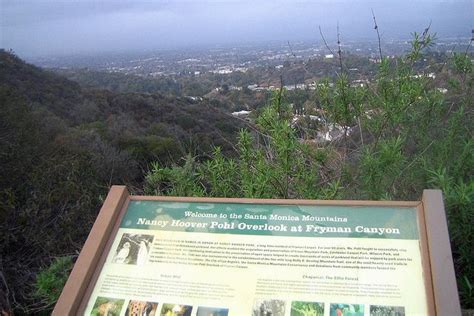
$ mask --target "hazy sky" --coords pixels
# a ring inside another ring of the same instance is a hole
[[[215,0],[175,1],[149,0],[0,0],[0,48],[11,48],[20,55],[29,56],[138,50],[183,47],[189,46],[277,40],[319,40],[318,25],[322,27],[328,38],[335,37],[338,20],[343,39],[375,39],[370,9],[374,10],[384,39],[397,38],[408,38],[411,31],[421,31],[432,20],[432,28],[440,37],[455,36],[470,36],[470,31],[474,26],[474,0],[329,0],[295,1],[265,0]]]

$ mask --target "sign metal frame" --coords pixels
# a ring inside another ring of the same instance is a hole
[[[129,194],[126,186],[112,186],[75,264],[51,315],[58,316],[71,315],[82,315],[104,264],[120,225],[121,220],[126,212],[130,201],[137,200],[181,202],[226,203],[264,204],[309,205],[344,206],[415,207],[417,211],[423,273],[426,292],[429,315],[461,315],[461,311],[458,294],[442,194],[441,190],[424,190],[421,201],[372,201],[350,200],[307,200],[273,199],[212,198],[171,197],[157,196],[134,196]]]

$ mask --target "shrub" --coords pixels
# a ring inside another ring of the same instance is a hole
[[[72,269],[73,265],[73,260],[71,256],[65,256],[56,258],[51,262],[50,266],[41,271],[37,274],[35,286],[36,288],[36,295],[43,299],[45,299],[48,305],[53,305],[58,299],[61,293],[62,289],[68,278],[69,274]]]

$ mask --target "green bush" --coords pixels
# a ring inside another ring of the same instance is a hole
[[[325,155],[321,153],[324,149],[314,147],[298,141],[296,130],[292,128],[290,123],[291,113],[290,107],[281,102],[283,90],[275,94],[272,105],[264,109],[257,121],[258,126],[254,134],[246,130],[241,130],[236,148],[238,155],[238,159],[224,157],[219,148],[215,149],[211,159],[202,163],[198,162],[191,156],[187,156],[182,166],[177,165],[166,168],[157,163],[152,164],[152,169],[146,176],[145,192],[161,195],[208,196],[261,198],[312,198],[331,199],[339,196],[340,192],[339,181],[327,181],[331,171],[324,171],[324,177],[321,168]]]
[[[374,82],[364,87],[352,87],[343,70],[332,84],[328,78],[318,84],[312,109],[305,106],[306,115],[314,111],[322,114],[324,124],[318,124],[318,128],[331,125],[340,127],[343,132],[339,139],[326,144],[306,142],[292,122],[293,114],[285,98],[285,91],[279,90],[274,96],[272,104],[260,110],[253,130],[241,130],[237,146],[237,159],[224,158],[219,149],[215,150],[210,160],[201,163],[188,156],[185,165],[162,169],[155,166],[146,177],[146,191],[162,194],[245,197],[258,198],[373,199],[420,200],[424,188],[438,188],[443,190],[461,303],[464,308],[474,308],[473,282],[474,278],[474,210],[473,206],[474,192],[474,143],[471,130],[474,123],[472,108],[474,79],[472,61],[467,54],[455,54],[448,66],[450,93],[443,97],[430,77],[422,74],[418,65],[424,53],[432,44],[434,37],[426,32],[414,35],[411,51],[396,60],[382,59]]]
[[[73,266],[73,260],[71,256],[65,256],[56,258],[51,262],[50,266],[41,271],[37,274],[35,286],[36,290],[35,294],[41,298],[46,300],[48,305],[53,305],[58,299],[61,293],[62,289],[68,278],[70,272]]]

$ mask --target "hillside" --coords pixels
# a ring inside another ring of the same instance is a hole
[[[287,75],[294,71],[295,83],[308,79],[299,77],[302,71],[321,72],[322,79],[304,89],[280,89],[261,86],[253,90],[244,85],[250,82],[261,83],[272,77],[263,71],[258,77],[258,69],[247,78],[239,72],[223,82],[218,75],[183,80],[175,93],[163,81],[120,74],[100,73],[80,70],[61,72],[77,82],[27,64],[8,52],[0,51],[0,226],[2,230],[0,272],[9,288],[8,292],[0,286],[0,309],[6,297],[17,314],[47,313],[55,301],[111,184],[126,184],[132,192],[162,195],[263,198],[402,200],[418,200],[425,188],[441,188],[444,194],[453,256],[461,303],[466,309],[474,306],[472,251],[474,222],[472,203],[474,196],[473,168],[474,158],[472,95],[474,86],[472,56],[467,53],[439,56],[434,60],[423,51],[428,48],[432,38],[425,34],[422,39],[414,39],[411,51],[406,55],[366,65],[363,76],[370,76],[370,80],[358,81],[346,66],[334,74],[334,65],[310,64],[303,70],[296,61],[288,70]],[[235,120],[229,112],[243,110],[252,110],[250,117]],[[205,91],[201,98],[190,98],[189,91]],[[238,132],[246,120],[251,128]],[[331,130],[338,130],[338,137],[332,137]]]
[[[71,81],[60,76],[25,63],[13,54],[0,50],[0,228],[3,235],[0,239],[1,271],[15,300],[12,304],[17,312],[31,314],[45,309],[45,303],[34,294],[34,286],[37,272],[49,264],[53,258],[68,254],[76,257],[94,221],[102,200],[111,184],[126,184],[131,188],[141,188],[144,174],[153,160],[167,167],[177,162],[181,156],[191,152],[198,160],[208,156],[214,146],[221,146],[227,154],[232,154],[236,133],[241,126],[232,116],[223,113],[205,102],[195,102],[184,98],[163,96],[159,94],[117,93],[111,91],[86,89]]]

